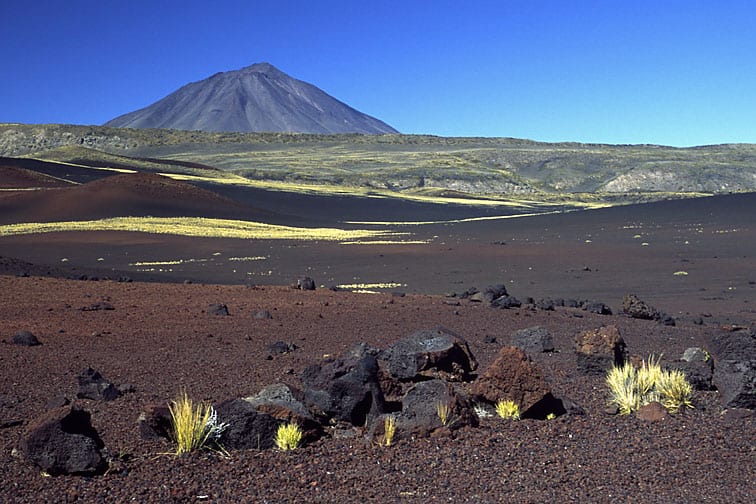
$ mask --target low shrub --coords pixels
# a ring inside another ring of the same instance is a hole
[[[651,402],[659,402],[671,413],[678,413],[682,407],[693,408],[692,399],[692,387],[682,372],[677,370],[663,370],[659,364],[660,358],[655,359],[651,356],[648,361],[644,361],[639,369],[627,362],[621,366],[615,366],[607,373],[606,382],[610,392],[610,398],[609,403],[617,406],[620,414],[628,414]]]
[[[501,418],[505,419],[520,420],[520,410],[518,404],[511,400],[500,400],[496,405],[496,412]]]
[[[295,449],[300,445],[303,435],[301,428],[297,424],[292,422],[293,423],[283,424],[278,427],[274,440],[274,442],[279,449],[286,451]]]
[[[176,454],[181,455],[205,447],[210,441],[216,441],[227,425],[218,421],[217,413],[212,406],[204,403],[194,404],[185,391],[183,395],[169,404],[169,409],[172,421],[174,440],[176,444]]]

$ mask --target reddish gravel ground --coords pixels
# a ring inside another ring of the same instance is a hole
[[[527,309],[500,310],[465,301],[450,306],[441,296],[418,295],[400,297],[319,290],[310,293],[289,288],[78,281],[45,278],[0,276],[0,337],[0,418],[4,426],[0,440],[0,495],[3,502],[381,502],[755,502],[754,466],[756,432],[753,415],[745,418],[724,414],[716,392],[696,392],[696,409],[651,424],[633,416],[615,417],[604,413],[606,397],[602,379],[579,374],[572,348],[575,333],[610,323],[617,324],[633,355],[664,354],[666,360],[677,359],[688,346],[702,346],[721,329],[709,323],[699,326],[683,322],[674,328],[618,316],[602,316],[564,307],[551,312]],[[327,354],[340,354],[361,340],[382,348],[416,330],[441,324],[465,336],[484,370],[514,330],[541,324],[553,333],[557,352],[534,356],[557,395],[570,397],[585,409],[586,416],[562,416],[550,421],[484,419],[480,427],[425,439],[401,438],[390,448],[371,445],[357,432],[350,438],[325,438],[293,452],[265,451],[233,451],[227,459],[209,451],[175,458],[168,442],[141,440],[136,421],[145,404],[171,401],[185,388],[194,399],[214,402],[253,394],[269,383],[282,382],[298,385],[298,373]],[[16,451],[27,422],[41,414],[50,398],[76,395],[76,376],[89,365],[117,384],[132,383],[136,391],[111,402],[77,401],[92,414],[93,423],[109,450],[126,458],[124,471],[89,478],[72,476],[44,477]],[[11,336],[21,329],[34,332],[43,344],[35,348],[9,344]],[[297,344],[298,350],[266,361],[266,345],[281,340]],[[211,303],[227,303],[231,316],[212,316],[205,312]],[[80,311],[84,307],[106,299],[116,308],[110,311]],[[253,319],[252,312],[263,308],[274,314],[271,320]],[[499,343],[484,343],[485,336],[495,336]]]

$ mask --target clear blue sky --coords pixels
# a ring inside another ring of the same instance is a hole
[[[100,124],[115,116],[149,105],[186,83],[265,60],[294,77],[313,84],[355,108],[379,118],[403,132],[456,136],[506,136],[538,140],[616,143],[651,143],[681,146],[734,142],[756,143],[756,2],[751,0],[559,1],[379,1],[375,2],[271,1],[219,1],[1,0],[0,9],[0,122]]]

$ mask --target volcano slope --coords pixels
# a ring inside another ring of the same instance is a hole
[[[573,350],[576,333],[615,324],[634,356],[662,355],[662,365],[672,365],[688,347],[710,348],[714,337],[754,331],[756,196],[744,194],[552,215],[464,221],[446,207],[435,208],[436,223],[332,224],[347,228],[370,228],[410,234],[361,240],[240,239],[115,231],[80,231],[0,236],[0,254],[18,259],[1,261],[0,346],[0,494],[6,502],[110,501],[169,502],[349,502],[357,499],[380,502],[460,501],[465,502],[541,502],[553,499],[592,502],[754,502],[754,420],[751,411],[726,410],[718,391],[695,391],[693,409],[651,423],[634,416],[608,416],[603,376],[581,373]],[[393,447],[377,447],[358,429],[329,434],[295,451],[233,450],[227,458],[209,450],[175,458],[169,440],[142,439],[136,419],[151,403],[167,404],[185,390],[192,398],[213,403],[251,395],[278,381],[300,388],[302,370],[364,342],[381,349],[419,329],[442,325],[464,336],[484,373],[515,330],[541,325],[552,333],[556,352],[532,355],[555,395],[575,401],[586,414],[513,422],[484,417],[479,426],[417,438],[399,433]],[[5,222],[77,220],[116,216],[118,207],[143,216],[156,212],[256,219],[267,218],[237,192],[230,201],[167,181],[140,176],[105,179],[95,193],[85,185],[48,192],[49,199],[5,201],[27,191],[3,192]],[[44,477],[19,449],[29,427],[52,405],[77,395],[77,376],[89,366],[129,392],[113,401],[75,400],[92,415],[92,423],[112,457],[111,470],[105,475]],[[516,297],[593,299],[609,304],[616,315],[599,315],[575,308],[538,309],[534,303],[506,311],[442,293],[503,282]],[[617,315],[622,297],[632,292],[677,319],[675,327]],[[305,198],[290,222],[334,213],[339,197]],[[54,275],[99,268],[99,282],[39,277],[34,266],[55,265]],[[177,283],[114,282],[103,278],[146,269],[156,278]],[[342,290],[301,291],[286,286],[305,273],[321,285],[342,285]],[[34,332],[42,344],[30,348],[10,343],[18,330]],[[385,220],[386,201],[359,209],[375,222]],[[294,352],[270,355],[268,345],[280,341],[294,344]],[[226,304],[230,316],[210,315],[210,304]],[[407,295],[353,293],[346,290],[394,290]],[[171,194],[188,191],[167,209]],[[259,310],[270,312],[271,318],[255,318]]]

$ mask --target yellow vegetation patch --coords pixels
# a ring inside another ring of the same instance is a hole
[[[304,228],[274,225],[256,222],[192,217],[165,218],[145,217],[118,217],[105,219],[85,221],[74,221],[43,223],[21,223],[0,226],[0,237],[16,235],[72,231],[123,231],[203,237],[249,239],[351,241],[388,236],[402,236],[410,233],[399,233],[383,230],[346,230],[334,228]]]

